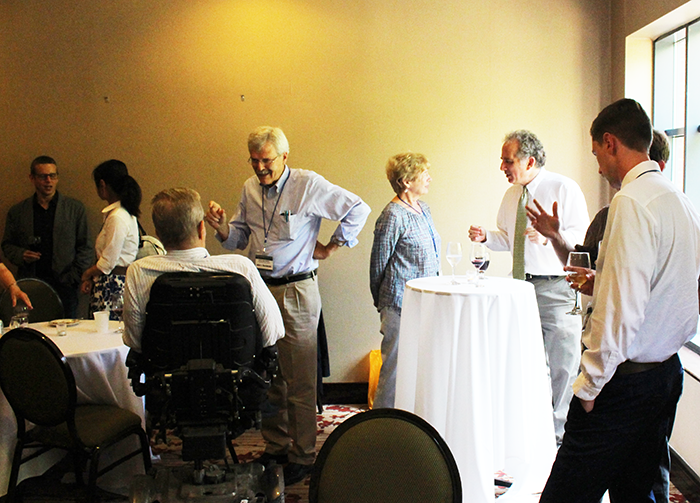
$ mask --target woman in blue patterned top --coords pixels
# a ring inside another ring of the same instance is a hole
[[[428,205],[418,199],[427,193],[431,179],[428,170],[430,165],[424,155],[416,153],[405,153],[396,155],[389,159],[386,168],[387,177],[396,195],[383,210],[376,222],[370,265],[370,286],[375,306],[380,314],[380,331],[383,336],[381,347],[382,365],[374,402],[374,408],[394,407],[396,371],[401,310],[405,283],[411,279],[438,275],[440,260],[440,237],[435,229]]]

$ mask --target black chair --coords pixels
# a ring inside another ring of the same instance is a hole
[[[338,426],[329,436],[319,453],[312,472],[309,493],[309,503],[359,503],[369,501],[380,501],[384,503],[403,503],[411,501],[429,501],[433,503],[462,503],[461,481],[456,463],[447,445],[435,429],[423,419],[406,411],[395,409],[374,409],[351,417]]]
[[[33,305],[33,309],[28,312],[28,317],[29,323],[48,321],[59,319],[64,317],[64,308],[61,300],[54,288],[44,281],[36,278],[25,278],[17,281],[17,285],[26,293]],[[11,297],[9,291],[5,291],[0,298],[0,318],[7,327],[13,314],[13,309]]]
[[[77,484],[83,485],[82,470],[87,460],[90,464],[88,486],[90,501],[94,500],[96,481],[98,477],[127,460],[141,453],[146,471],[151,467],[149,444],[138,415],[113,405],[76,404],[76,387],[74,376],[63,355],[51,340],[38,331],[28,328],[17,328],[6,333],[0,340],[0,386],[15,414],[17,422],[17,439],[8,486],[7,501],[14,501],[19,468],[21,464],[34,458],[53,448],[69,450],[73,455]],[[107,448],[132,435],[136,435],[140,441],[140,448],[126,455],[103,469],[98,470],[100,454]],[[23,450],[35,447],[40,448],[23,458]],[[25,419],[35,424],[34,428],[26,430]]]
[[[183,460],[195,462],[195,473],[201,472],[203,460],[226,459],[226,448],[235,462],[239,462],[232,441],[247,429],[260,426],[262,406],[266,399],[266,390],[277,367],[276,347],[262,348],[262,338],[253,307],[250,284],[243,276],[233,273],[164,273],[157,278],[151,289],[142,341],[142,353],[131,352],[127,361],[134,390],[138,396],[146,395],[146,405],[151,421],[148,426],[158,430],[164,438],[167,428],[174,428],[183,442],[182,452]]]

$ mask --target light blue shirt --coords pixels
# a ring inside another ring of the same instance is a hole
[[[375,224],[374,239],[370,261],[370,288],[376,308],[380,311],[385,307],[394,307],[400,314],[405,286],[408,281],[417,278],[435,276],[439,275],[441,241],[439,235],[435,229],[429,207],[425,202],[417,201],[423,213],[422,215],[414,213],[394,202],[390,202],[381,213]]]
[[[331,183],[315,172],[297,169],[291,170],[287,166],[279,180],[268,188],[261,186],[255,175],[245,182],[237,212],[229,223],[229,237],[221,243],[227,250],[244,249],[249,245],[248,256],[254,262],[256,254],[263,253],[273,257],[273,271],[260,271],[262,276],[277,278],[311,271],[318,267],[318,261],[312,258],[322,219],[341,222],[333,233],[332,241],[353,248],[358,242],[357,238],[371,210],[357,195]]]

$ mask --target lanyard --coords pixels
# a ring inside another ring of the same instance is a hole
[[[436,245],[433,227],[425,214],[425,212],[422,212],[423,217],[424,217],[430,233],[436,258],[437,259],[439,260],[439,253]]]
[[[265,251],[268,240],[268,236],[271,229],[273,219],[280,199],[283,191],[286,186],[286,182],[281,188],[274,206],[272,214],[270,220],[269,226],[266,226],[265,219],[265,187],[261,185],[261,194],[262,198],[261,202],[263,223],[264,238],[263,251]]]
[[[639,174],[636,178],[639,178],[645,174],[653,172],[661,172],[657,169],[651,169],[646,171],[645,171]]]

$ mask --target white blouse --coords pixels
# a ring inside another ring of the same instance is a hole
[[[126,267],[134,261],[138,252],[139,236],[137,220],[135,216],[130,215],[126,209],[122,208],[121,203],[118,201],[102,209],[105,218],[102,228],[96,239],[95,249],[98,260],[96,266],[105,274],[109,274],[116,267],[121,266]]]

